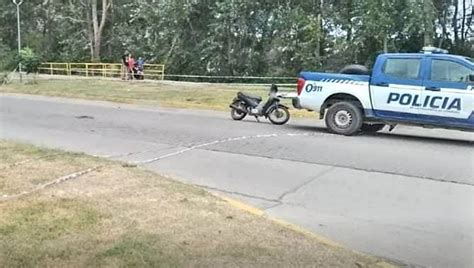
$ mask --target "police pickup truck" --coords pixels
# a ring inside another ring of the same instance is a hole
[[[298,109],[304,109],[319,112],[320,120],[324,118],[327,128],[332,132],[345,135],[351,135],[359,131],[374,132],[381,130],[388,125],[391,131],[396,124],[407,124],[428,127],[435,127],[465,130],[474,130],[474,64],[472,59],[461,56],[447,54],[447,51],[429,47],[424,49],[419,53],[408,53],[382,54],[378,56],[371,72],[361,66],[349,66],[338,73],[327,73],[301,72],[297,83],[297,96],[293,96],[293,106]]]

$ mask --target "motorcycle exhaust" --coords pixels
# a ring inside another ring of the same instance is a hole
[[[247,111],[238,106],[237,106],[233,104],[229,105],[229,107],[234,109],[242,113],[247,113]]]

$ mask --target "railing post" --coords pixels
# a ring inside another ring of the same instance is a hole
[[[50,75],[53,75],[53,65],[54,64],[50,63]]]
[[[161,80],[164,80],[165,69],[165,65],[162,65],[162,71]]]
[[[67,70],[68,76],[71,76],[71,63],[67,63],[67,68],[68,72]]]
[[[86,62],[85,67],[86,78],[87,76],[88,78],[88,65]]]

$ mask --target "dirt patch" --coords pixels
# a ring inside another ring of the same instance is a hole
[[[49,159],[50,163],[36,162],[37,172],[51,172],[51,163],[59,166],[57,170],[68,172],[79,166],[90,164],[96,165],[106,163],[105,167],[97,171],[46,189],[23,198],[0,203],[0,267],[33,266],[64,267],[109,266],[116,267],[145,266],[154,267],[158,266],[269,267],[307,266],[316,267],[376,267],[380,264],[377,259],[340,248],[326,245],[316,239],[288,229],[269,220],[240,210],[202,189],[167,179],[149,171],[83,155],[64,153],[62,158]],[[3,142],[2,147],[9,148],[9,155],[34,150],[33,147]],[[22,185],[30,183],[32,173],[19,173],[15,180]],[[56,152],[43,149],[36,149],[35,157]],[[4,177],[6,170],[2,169],[0,173]],[[4,187],[0,186],[0,191],[5,191]],[[51,174],[50,178],[54,178],[56,174]],[[27,167],[20,165],[18,169]]]

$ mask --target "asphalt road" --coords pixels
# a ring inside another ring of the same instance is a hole
[[[257,123],[252,117],[240,122],[232,121],[227,113],[152,108],[96,102],[4,94],[0,98],[0,137],[134,162],[186,182],[192,183],[242,200],[265,210],[268,214],[298,224],[356,250],[414,265],[440,267],[474,267],[474,135],[468,132],[401,127],[390,133],[386,132],[348,137],[329,134],[317,120],[291,120],[286,126],[274,126],[264,121]]]

